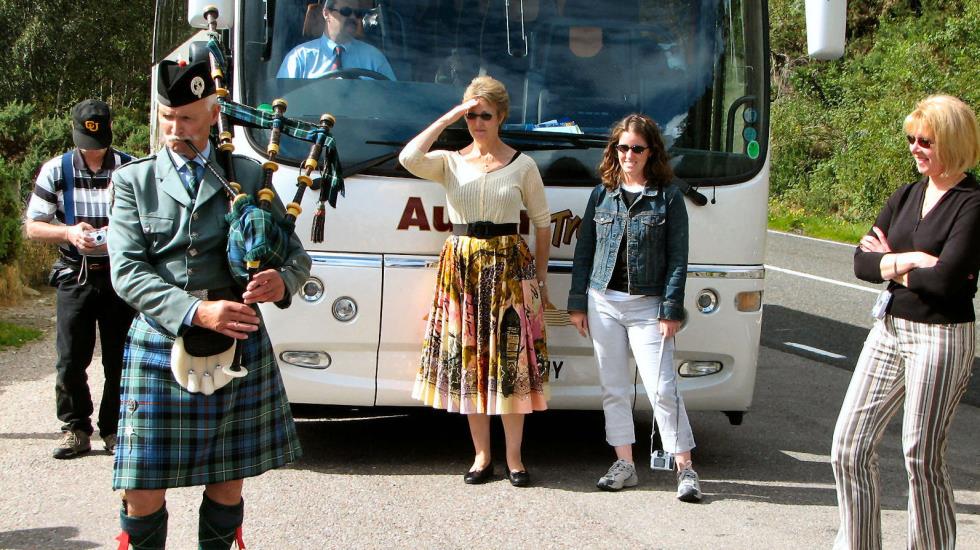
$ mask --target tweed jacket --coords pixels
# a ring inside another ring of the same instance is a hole
[[[110,213],[108,240],[113,285],[119,296],[138,311],[149,317],[172,335],[181,334],[184,317],[199,300],[186,291],[231,287],[235,284],[229,271],[226,248],[229,224],[225,219],[229,200],[214,175],[207,171],[194,200],[187,191],[168,152],[162,148],[157,154],[134,161],[119,168],[112,175],[114,197]],[[292,296],[309,275],[311,261],[294,233],[291,239],[285,263],[280,272],[286,287],[285,298],[275,304],[281,308],[288,307]],[[261,169],[258,163],[245,157],[235,156],[236,175],[244,192],[253,196],[261,181]],[[280,216],[284,215],[283,206],[277,198],[273,211]]]

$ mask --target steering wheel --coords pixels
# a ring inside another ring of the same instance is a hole
[[[349,69],[342,69],[330,72],[319,78],[324,79],[336,79],[355,78],[366,77],[375,80],[380,80],[389,81],[390,78],[384,74],[372,70],[357,68],[351,68]]]

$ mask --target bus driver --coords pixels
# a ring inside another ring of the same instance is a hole
[[[357,8],[357,0],[326,0],[322,12],[324,23],[323,35],[316,39],[296,46],[285,57],[276,78],[301,78],[312,79],[322,77],[334,72],[346,69],[365,69],[382,74],[391,80],[396,80],[393,70],[382,52],[373,46],[354,38],[358,19],[364,15],[364,10]]]

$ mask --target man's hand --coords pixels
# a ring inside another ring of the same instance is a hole
[[[204,301],[200,303],[192,319],[193,324],[238,339],[248,339],[248,333],[258,331],[260,320],[253,309],[246,305],[231,301],[221,300],[219,301]]]
[[[66,236],[68,243],[75,246],[83,254],[104,253],[105,249],[104,245],[96,245],[95,240],[86,234],[96,229],[86,222],[79,222],[78,224],[66,227]]]
[[[569,311],[568,314],[572,324],[578,331],[581,336],[586,337],[588,336],[589,330],[587,315],[585,312],[577,311]]]
[[[246,290],[243,294],[243,299],[246,304],[269,302],[278,302],[284,298],[286,289],[285,284],[278,270],[274,269],[268,269],[254,275],[248,284]]]

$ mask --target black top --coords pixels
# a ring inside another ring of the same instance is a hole
[[[915,269],[908,273],[908,288],[891,281],[887,287],[894,296],[887,312],[896,317],[922,323],[952,323],[971,322],[976,319],[972,301],[977,289],[977,276],[980,269],[980,192],[975,175],[968,174],[961,182],[942,196],[925,217],[920,217],[927,183],[926,179],[901,187],[888,200],[874,223],[886,236],[893,252],[921,251],[940,258],[934,267]],[[854,254],[854,271],[857,278],[874,283],[882,282],[880,267],[882,253],[862,252],[859,247]]]
[[[627,239],[621,239],[616,261],[610,281],[607,288],[613,290],[628,293],[629,286],[627,266],[627,248],[626,243]],[[628,210],[637,199],[641,196],[642,192],[632,192],[621,189],[621,197]]]

